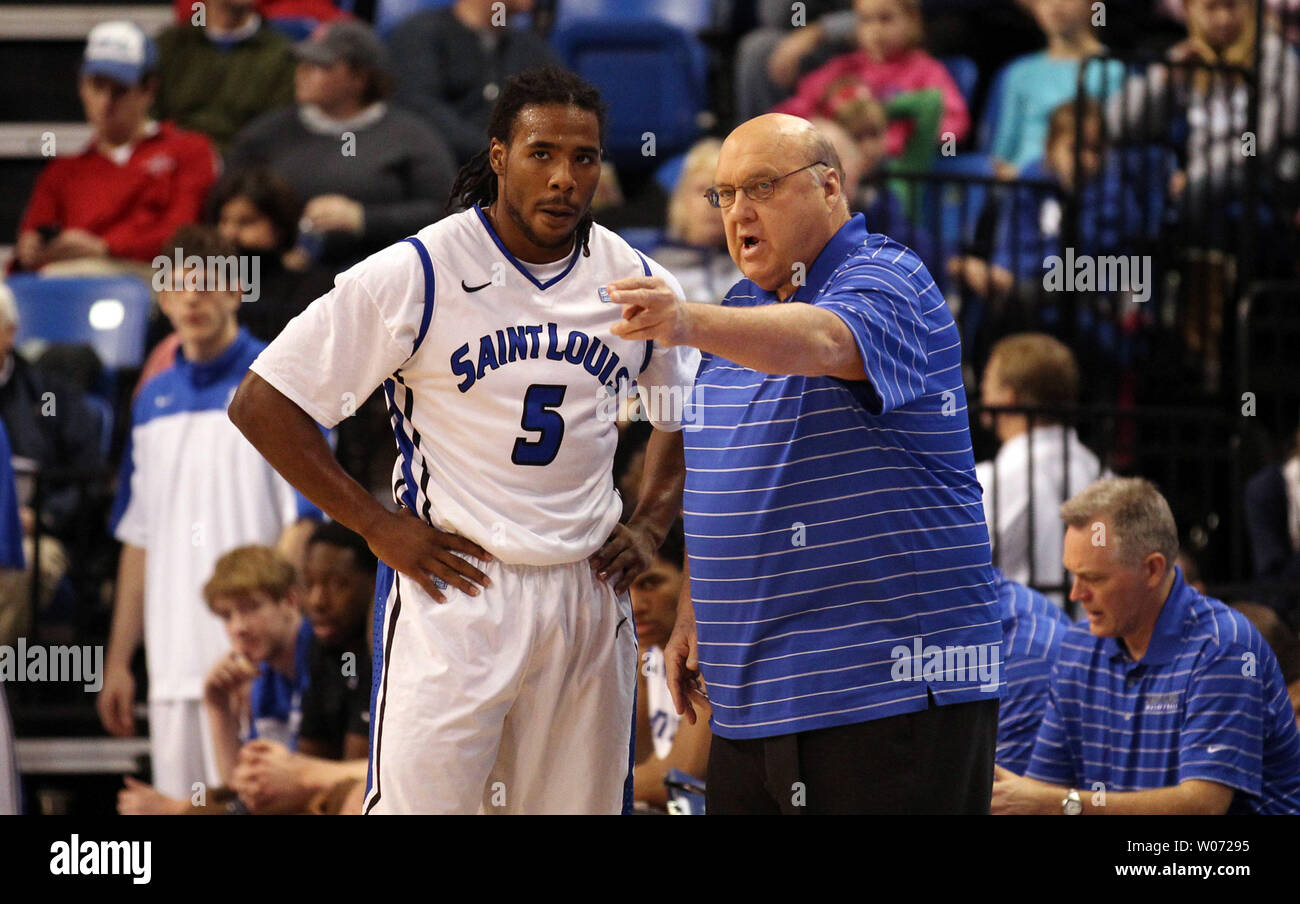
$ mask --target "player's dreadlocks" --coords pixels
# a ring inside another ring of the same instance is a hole
[[[601,148],[605,145],[606,111],[597,88],[575,74],[553,64],[527,70],[506,80],[502,93],[493,107],[488,128],[489,144],[460,169],[451,190],[446,209],[449,214],[476,204],[487,206],[496,200],[497,178],[491,167],[488,150],[492,137],[509,145],[518,114],[526,105],[570,105],[593,113],[597,116]],[[589,256],[588,237],[594,221],[589,208],[576,225],[575,234],[585,256]]]

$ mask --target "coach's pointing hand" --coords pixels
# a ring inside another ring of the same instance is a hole
[[[436,530],[404,508],[398,514],[386,513],[384,517],[365,531],[364,535],[371,549],[379,559],[416,582],[437,602],[445,602],[445,598],[433,579],[438,578],[472,596],[478,595],[478,586],[490,585],[488,577],[463,556],[470,556],[484,563],[492,557],[476,544],[458,535]]]
[[[662,278],[639,276],[619,280],[607,285],[610,302],[621,306],[623,319],[613,324],[612,331],[616,336],[633,341],[654,340],[665,346],[689,345],[690,327],[689,306],[674,292]]]

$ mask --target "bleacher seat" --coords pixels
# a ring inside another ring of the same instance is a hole
[[[689,32],[698,33],[711,27],[714,23],[714,3],[710,0],[557,0],[556,23],[557,27],[586,19],[600,19],[613,22],[630,20],[651,19],[675,25]]]
[[[144,359],[146,331],[151,302],[150,287],[140,279],[128,276],[84,277],[45,277],[21,273],[9,279],[8,284],[15,296],[21,323],[16,342],[19,346],[34,338],[51,343],[85,344],[92,347],[105,367],[112,371],[140,367]]]
[[[400,21],[418,12],[450,6],[455,0],[377,0],[375,8],[374,23],[375,30],[382,38],[386,38]]]
[[[671,158],[664,163],[655,171],[655,182],[663,189],[665,193],[671,196],[675,190],[683,172],[687,153],[682,153]]]
[[[1007,74],[1011,66],[1025,57],[1020,57],[1005,64],[995,75],[985,98],[983,110],[978,121],[975,143],[975,149],[982,153],[990,153],[997,130],[1001,112]]]
[[[952,56],[941,59],[941,61],[953,79],[966,104],[968,110],[973,114],[973,100],[979,77],[978,67],[972,58],[964,56]]]
[[[658,247],[664,240],[664,230],[652,227],[626,227],[618,230],[619,236],[635,249],[652,256]]]
[[[557,28],[552,42],[568,67],[598,87],[609,112],[607,146],[617,167],[639,173],[688,148],[700,133],[699,116],[705,110],[707,57],[702,44],[685,30],[663,22],[643,19],[613,21],[579,20]],[[645,133],[653,133],[655,156],[644,155]]]

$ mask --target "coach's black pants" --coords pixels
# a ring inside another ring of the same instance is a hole
[[[712,740],[707,773],[706,812],[710,815],[765,814],[989,814],[997,729],[998,701],[992,700],[936,706],[931,696],[928,710],[848,725],[765,738],[730,740],[715,735]]]

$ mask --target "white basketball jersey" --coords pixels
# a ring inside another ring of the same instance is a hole
[[[648,711],[655,753],[659,759],[667,758],[671,752],[681,717],[677,712],[671,698],[671,692],[667,682],[666,662],[663,649],[658,646],[651,646],[644,655],[642,668],[646,681]]]
[[[619,519],[621,504],[610,473],[617,436],[612,391],[634,382],[643,395],[659,386],[661,397],[688,398],[700,355],[686,347],[666,349],[615,337],[610,330],[622,310],[601,301],[597,289],[617,279],[649,274],[663,277],[681,294],[674,277],[598,224],[591,229],[588,257],[576,248],[561,273],[542,283],[500,243],[481,209],[472,208],[423,229],[415,237],[386,248],[338,276],[335,288],[294,319],[251,368],[327,427],[336,424],[382,383],[388,400],[399,452],[394,472],[394,497],[435,527],[464,535],[507,564],[549,565],[578,561],[598,549]],[[681,418],[651,407],[660,429],[679,429]]]

